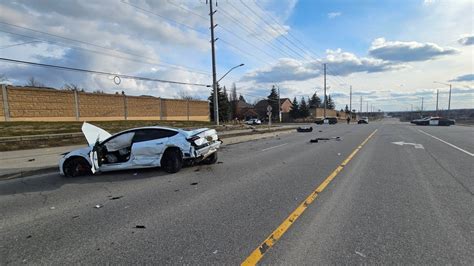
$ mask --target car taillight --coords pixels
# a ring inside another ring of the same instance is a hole
[[[199,139],[201,138],[198,136],[193,136],[187,139],[187,140],[192,143],[194,144],[194,140],[195,141]]]

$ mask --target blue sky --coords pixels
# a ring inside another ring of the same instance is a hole
[[[387,110],[405,110],[419,107],[423,96],[425,100],[425,108],[433,109],[435,105],[435,91],[440,88],[440,107],[446,107],[447,86],[433,82],[453,83],[453,108],[474,108],[473,63],[474,32],[472,15],[473,3],[468,0],[406,0],[402,1],[336,0],[217,0],[216,33],[217,72],[219,77],[236,64],[246,63],[222,80],[221,84],[229,88],[235,82],[239,94],[253,102],[267,95],[272,85],[279,85],[283,97],[307,97],[316,92],[321,95],[323,83],[322,66],[325,62],[328,67],[328,87],[339,109],[349,103],[349,86],[353,86],[355,110],[359,107],[360,96],[378,109]],[[36,1],[17,0],[13,1],[0,1],[0,57],[162,79],[208,84],[212,83],[210,56],[208,8],[204,0],[104,0],[99,2],[90,0]],[[131,95],[150,95],[174,98],[185,94],[206,100],[210,88],[167,84],[124,79],[120,85],[114,84],[111,77],[75,73],[0,62],[0,73],[7,77],[9,83],[24,85],[29,77],[34,77],[45,85],[60,88],[66,83],[73,83],[91,91],[97,89],[113,93],[122,90]]]

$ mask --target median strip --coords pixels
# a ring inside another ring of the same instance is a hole
[[[276,244],[276,243],[292,225],[304,212],[313,201],[317,198],[318,194],[322,192],[329,184],[343,169],[349,162],[360,150],[378,130],[376,129],[331,173],[317,188],[313,190],[310,194],[288,217],[247,257],[240,265],[256,265],[263,257],[270,248]]]

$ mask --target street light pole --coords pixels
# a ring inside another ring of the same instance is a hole
[[[326,115],[327,103],[326,86],[326,64],[322,64],[324,65],[324,119],[326,119]]]
[[[278,109],[279,113],[278,111],[279,115],[279,121],[281,124],[282,120],[281,105],[280,93],[280,89],[279,86],[276,86],[278,91],[278,105],[279,111]]]
[[[233,70],[239,67],[244,66],[243,62],[242,64],[235,66],[228,70],[221,78],[216,81],[215,80],[214,91],[214,116],[216,124],[217,125],[219,125],[219,123],[218,100],[217,89],[219,85],[219,82],[225,77]],[[213,78],[214,80],[216,79],[215,74]]]

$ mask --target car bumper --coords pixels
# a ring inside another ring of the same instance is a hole
[[[195,154],[196,158],[200,158],[201,157],[203,159],[209,156],[218,150],[221,144],[221,141],[217,141],[208,146],[195,151]]]

